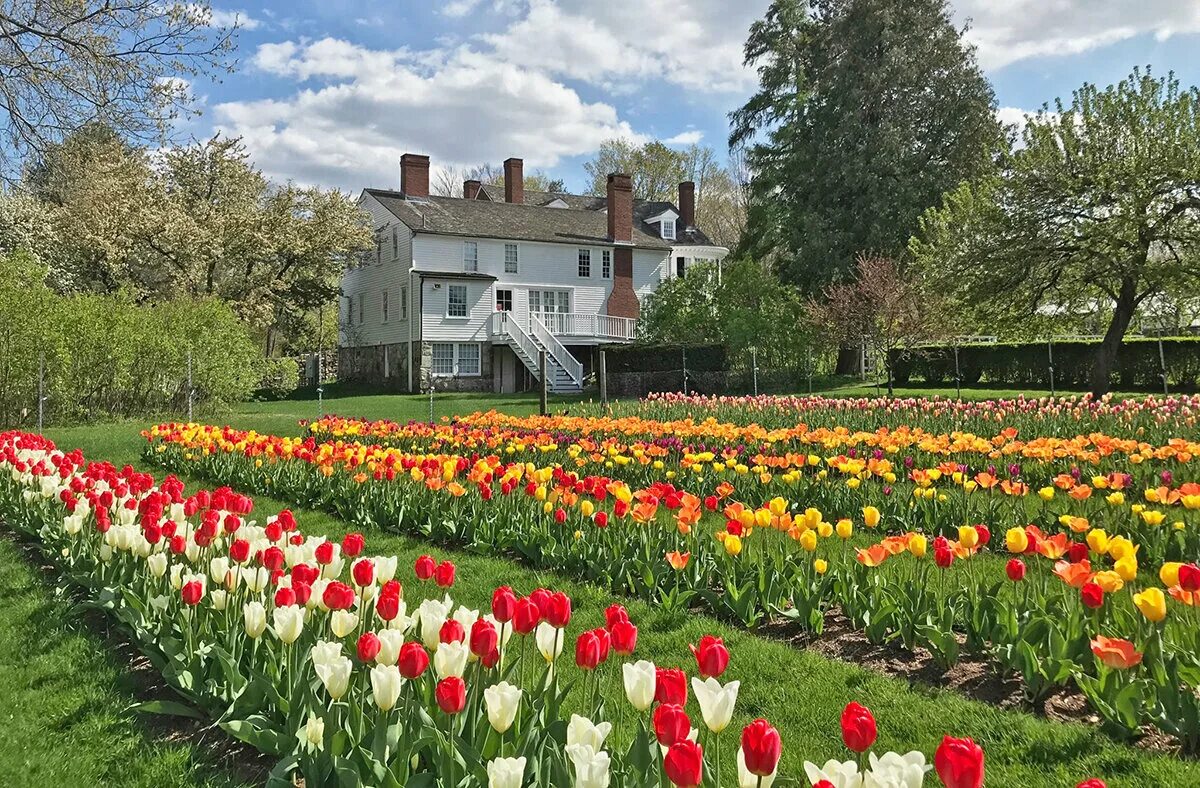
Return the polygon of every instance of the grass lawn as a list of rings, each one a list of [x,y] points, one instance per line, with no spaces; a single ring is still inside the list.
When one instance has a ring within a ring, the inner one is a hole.
[[[908,683],[757,637],[702,615],[672,616],[639,603],[626,604],[640,629],[639,656],[663,665],[688,665],[691,661],[686,644],[709,632],[724,637],[734,657],[727,678],[743,681],[738,714],[723,743],[729,766],[739,726],[755,716],[765,716],[780,728],[785,743],[783,771],[798,778],[802,761],[844,756],[838,733],[838,717],[846,701],[857,700],[873,708],[880,721],[879,749],[919,749],[931,756],[943,732],[973,736],[986,749],[990,785],[1072,786],[1088,776],[1103,776],[1111,786],[1200,785],[1200,764],[1122,747],[1091,727],[1046,721],[1029,714],[1003,711],[938,689]],[[107,784],[139,785],[151,775],[166,775],[165,784],[201,784],[205,753],[184,745],[154,745],[123,710],[130,702],[121,689],[127,675],[104,654],[102,642],[87,630],[69,635],[83,641],[69,678],[50,690],[28,671],[33,665],[60,662],[70,651],[43,636],[17,636],[34,621],[61,620],[66,606],[51,601],[50,589],[36,577],[26,561],[10,549],[0,551],[0,578],[23,577],[21,597],[26,605],[58,613],[17,612],[18,604],[0,609],[1,654],[6,676],[19,676],[0,691],[18,742],[0,744],[0,774],[16,785],[28,780],[27,761],[53,766],[54,772],[35,772],[56,779],[82,778]],[[567,591],[575,600],[580,627],[598,626],[612,598],[596,589],[525,569],[505,559],[440,550],[437,555],[457,562],[460,580],[455,597],[472,606],[487,606],[492,588],[507,583],[524,593],[543,583]],[[54,429],[49,434],[64,448],[82,447],[86,456],[145,468],[139,460],[141,423]],[[215,420],[267,432],[292,432],[297,419],[316,417],[315,402],[291,401],[248,405]],[[428,417],[428,399],[402,396],[367,396],[327,400],[326,412],[398,420]],[[105,723],[84,736],[53,736],[56,716],[39,711],[39,703],[56,709],[66,688],[79,693],[90,686],[109,693],[86,706]],[[439,415],[491,406],[518,413],[535,412],[537,400],[525,397],[441,397],[435,406]],[[394,553],[409,563],[430,546],[399,535],[367,533],[371,552]],[[296,510],[305,531],[339,536],[354,526],[322,513]],[[634,724],[633,714],[612,676],[607,683],[609,715],[624,733]],[[119,773],[104,773],[97,764],[114,763],[134,752],[142,761],[123,762]],[[284,507],[284,502],[257,495],[258,510],[266,514]]]

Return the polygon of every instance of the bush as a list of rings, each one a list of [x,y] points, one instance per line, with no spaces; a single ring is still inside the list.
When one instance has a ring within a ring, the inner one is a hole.
[[[688,372],[722,372],[728,370],[728,351],[724,344],[706,344],[696,345],[665,344],[661,345],[605,345],[607,373],[679,371],[683,369],[685,361]]]
[[[290,396],[298,389],[300,378],[300,369],[297,359],[290,357],[285,358],[269,358],[265,360],[263,378],[260,384],[260,391],[267,397],[274,399],[282,399]]]
[[[1018,387],[1048,388],[1050,383],[1050,346],[1046,342],[963,346],[958,349],[959,370],[965,385],[980,383]],[[1159,390],[1162,385],[1158,340],[1150,338],[1132,338],[1124,342],[1117,358],[1113,381],[1118,388],[1126,390],[1146,389]],[[1062,389],[1088,389],[1098,341],[1076,340],[1053,342],[1054,387]],[[954,381],[955,373],[954,348],[936,347],[896,354],[896,380],[903,383],[917,377],[931,384]],[[1195,391],[1200,381],[1200,338],[1185,337],[1164,339],[1162,345],[1169,386],[1174,391]]]

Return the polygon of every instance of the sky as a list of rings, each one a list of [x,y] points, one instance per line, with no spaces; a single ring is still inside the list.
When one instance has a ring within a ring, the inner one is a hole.
[[[620,137],[636,141],[660,139],[676,146],[699,142],[725,152],[729,114],[756,89],[756,73],[743,65],[743,45],[750,24],[766,11],[768,0],[480,0],[213,0],[215,24],[239,23],[237,65],[219,81],[197,80],[192,85],[202,113],[179,129],[181,135],[202,138],[217,132],[242,138],[257,166],[273,179],[357,191],[364,187],[398,188],[398,159],[403,152],[427,153],[434,168],[466,166],[523,157],[526,172],[541,169],[576,191],[585,187],[583,166],[604,140]],[[956,23],[970,26],[968,36],[995,91],[1002,119],[1013,121],[1087,82],[1107,86],[1149,63],[1159,75],[1173,70],[1185,85],[1200,84],[1200,0],[951,0]]]

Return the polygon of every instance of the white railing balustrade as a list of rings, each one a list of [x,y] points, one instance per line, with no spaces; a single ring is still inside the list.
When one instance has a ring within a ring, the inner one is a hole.
[[[628,318],[601,314],[585,313],[537,312],[530,314],[530,324],[532,332],[532,323],[536,316],[549,332],[558,336],[591,337],[630,341],[636,339],[636,320]]]

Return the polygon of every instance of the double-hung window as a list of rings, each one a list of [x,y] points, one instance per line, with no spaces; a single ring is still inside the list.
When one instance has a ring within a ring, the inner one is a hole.
[[[431,370],[433,375],[450,376],[454,374],[454,353],[455,345],[452,343],[434,343],[432,347],[432,361]]]
[[[400,309],[400,320],[407,320],[408,316],[408,294],[407,287],[400,287],[400,301],[399,305]]]
[[[674,220],[668,219],[664,219],[661,224],[661,232],[662,238],[669,240],[676,240],[676,224]]]
[[[467,287],[463,285],[452,284],[448,286],[448,299],[447,316],[454,318],[464,318],[468,316],[467,293]]]
[[[463,270],[467,272],[474,272],[478,271],[478,243],[473,241],[465,241],[463,248]]]
[[[364,310],[365,294],[360,294],[357,300],[357,323],[361,325],[364,321]]]
[[[389,290],[382,290],[382,322],[387,323],[389,319],[390,306],[389,297]]]
[[[602,250],[601,269],[601,274],[602,278],[607,279],[611,278],[611,270],[612,254],[611,250],[606,249]]]
[[[397,229],[393,226],[391,235],[392,245],[392,254],[393,258],[398,258],[398,238]]]
[[[481,346],[476,343],[434,343],[432,346],[431,373],[436,376],[477,376],[481,374]]]
[[[475,343],[461,343],[457,345],[457,374],[461,375],[476,376],[480,375],[480,345]]]
[[[578,276],[583,278],[590,277],[591,273],[591,250],[587,249],[578,249]]]
[[[514,243],[505,243],[504,271],[508,274],[517,274],[519,266],[519,256],[518,245]]]

